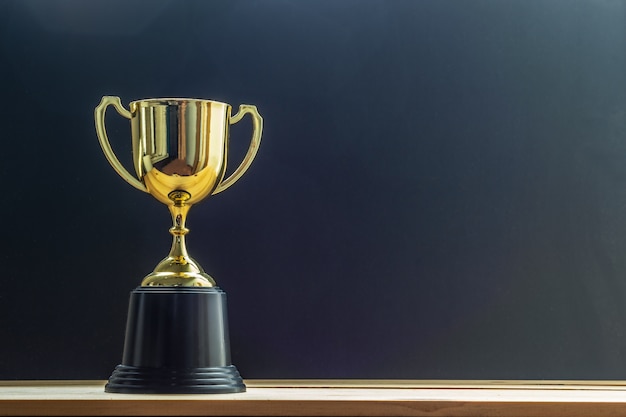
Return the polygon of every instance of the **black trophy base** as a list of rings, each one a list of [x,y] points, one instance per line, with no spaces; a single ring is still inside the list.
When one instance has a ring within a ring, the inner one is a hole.
[[[111,376],[105,388],[105,392],[114,393],[173,394],[212,394],[245,392],[246,388],[236,367],[232,365],[223,367],[180,369],[146,368],[118,365]]]
[[[139,287],[131,292],[122,365],[116,367],[105,387],[105,391],[111,393],[154,394],[200,394],[245,392],[246,388],[236,366],[231,365],[226,305],[226,294],[218,288],[152,287]]]

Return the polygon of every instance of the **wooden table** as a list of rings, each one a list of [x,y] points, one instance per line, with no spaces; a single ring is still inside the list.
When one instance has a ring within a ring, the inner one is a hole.
[[[108,394],[103,391],[105,381],[0,381],[0,416],[118,416],[122,415],[155,416],[185,415],[190,416],[455,416],[521,416],[527,417],[572,416],[626,416],[626,382],[614,381],[404,381],[299,380],[295,381],[271,380],[247,380],[248,392],[239,394],[195,395],[154,395]]]

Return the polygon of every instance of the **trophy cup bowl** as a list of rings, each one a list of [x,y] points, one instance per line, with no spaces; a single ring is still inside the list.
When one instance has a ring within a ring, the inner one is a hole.
[[[173,224],[169,231],[173,238],[170,253],[141,281],[141,285],[131,292],[122,363],[116,367],[105,388],[106,392],[125,393],[224,393],[245,391],[245,386],[236,368],[230,361],[230,353],[225,293],[217,286],[215,281],[187,252],[185,237],[189,231],[184,224],[191,206],[230,187],[247,171],[257,152],[262,132],[262,119],[255,106],[241,105],[238,114],[231,116],[231,105],[211,100],[172,98],[157,98],[130,102],[130,111],[124,108],[119,97],[105,96],[95,110],[96,132],[106,158],[117,173],[132,186],[151,195],[169,208]],[[104,118],[107,106],[113,106],[119,114],[131,121],[132,161],[136,176],[129,173],[115,155],[107,137]],[[252,116],[253,132],[250,146],[243,160],[230,176],[225,178],[230,127],[247,114]]]

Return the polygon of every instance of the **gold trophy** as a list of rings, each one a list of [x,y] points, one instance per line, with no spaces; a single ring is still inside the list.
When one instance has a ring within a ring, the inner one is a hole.
[[[186,252],[185,235],[190,231],[184,226],[190,206],[230,187],[246,172],[256,155],[260,142],[263,122],[255,106],[241,105],[238,113],[232,117],[230,104],[207,100],[171,98],[146,99],[130,102],[130,111],[124,108],[119,97],[105,96],[95,110],[95,122],[98,139],[107,159],[117,173],[132,186],[151,195],[168,207],[174,223],[170,230],[173,240],[169,255],[131,292],[122,363],[115,368],[105,388],[106,392],[123,393],[225,393],[245,391],[245,385],[236,367],[231,363],[227,320],[226,295],[216,284],[215,280]],[[105,129],[105,111],[111,104],[119,114],[131,121],[132,159],[136,177],[129,173],[120,162],[111,148]],[[241,120],[247,113],[252,116],[253,132],[249,148],[243,160],[230,176],[225,179],[230,125]]]

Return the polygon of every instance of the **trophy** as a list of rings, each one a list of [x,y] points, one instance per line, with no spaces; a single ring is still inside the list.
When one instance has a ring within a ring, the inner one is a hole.
[[[241,105],[236,115],[231,116],[231,105],[221,102],[197,99],[163,98],[139,100],[130,103],[130,111],[124,108],[119,97],[105,96],[95,110],[95,124],[98,138],[106,158],[117,173],[132,186],[151,195],[168,207],[174,224],[169,230],[173,238],[170,252],[130,295],[122,363],[115,368],[105,387],[105,392],[118,393],[228,393],[245,391],[245,385],[236,367],[231,363],[225,293],[217,286],[215,281],[187,252],[185,236],[189,231],[184,224],[191,206],[230,187],[247,171],[257,152],[262,134],[262,119],[255,106]],[[105,111],[111,104],[121,116],[131,120],[132,160],[136,176],[129,173],[120,162],[111,148],[105,129]],[[230,128],[247,114],[251,114],[253,133],[249,148],[240,165],[225,179]]]

